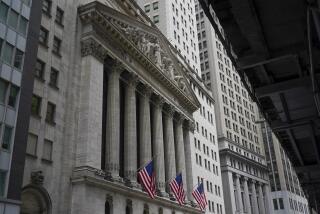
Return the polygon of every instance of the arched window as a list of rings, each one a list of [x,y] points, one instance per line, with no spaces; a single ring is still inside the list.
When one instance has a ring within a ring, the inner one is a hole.
[[[42,187],[35,187],[34,185],[30,185],[30,186],[25,187],[22,192],[22,197],[21,214],[51,214],[51,201],[48,192]]]

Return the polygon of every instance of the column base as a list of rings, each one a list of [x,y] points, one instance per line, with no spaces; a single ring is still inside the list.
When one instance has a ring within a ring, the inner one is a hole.
[[[157,190],[157,195],[160,197],[169,197],[169,194],[163,190]]]
[[[109,181],[114,182],[123,183],[123,177],[122,179],[119,175],[115,174],[111,173],[113,172],[106,172],[106,174],[104,178]]]

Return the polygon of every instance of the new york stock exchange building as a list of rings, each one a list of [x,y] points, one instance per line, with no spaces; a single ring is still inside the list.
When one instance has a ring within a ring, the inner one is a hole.
[[[190,155],[190,139],[192,139],[193,125],[192,113],[198,109],[200,104],[190,88],[187,77],[191,69],[179,63],[175,50],[155,26],[141,11],[133,0],[118,0],[96,1],[84,0],[72,1],[66,0],[64,9],[65,23],[63,29],[53,28],[54,21],[43,15],[41,25],[49,30],[50,35],[62,38],[61,57],[52,56],[46,49],[39,46],[38,58],[54,67],[59,66],[59,89],[43,95],[42,99],[55,104],[55,124],[47,124],[40,118],[31,118],[29,132],[37,135],[38,139],[49,139],[53,141],[52,161],[47,161],[34,157],[27,157],[24,173],[21,213],[30,213],[41,210],[41,213],[56,214],[162,214],[201,213],[198,207],[196,207],[191,194],[193,187]],[[153,159],[156,179],[157,196],[152,200],[137,181],[137,170]],[[181,206],[173,199],[167,183],[181,172],[186,193],[186,204]],[[42,93],[41,83],[35,82],[34,93]],[[52,1],[53,8],[58,1]]]

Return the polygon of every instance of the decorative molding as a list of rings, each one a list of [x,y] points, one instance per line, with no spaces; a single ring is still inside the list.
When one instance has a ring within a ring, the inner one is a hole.
[[[101,62],[103,63],[106,58],[109,54],[109,52],[98,42],[92,38],[87,38],[89,39],[83,40],[81,42],[81,55],[82,57],[89,56],[89,55],[93,56]]]
[[[31,172],[31,182],[32,184],[42,186],[44,182],[44,177],[42,173],[42,171],[33,171],[35,172]]]

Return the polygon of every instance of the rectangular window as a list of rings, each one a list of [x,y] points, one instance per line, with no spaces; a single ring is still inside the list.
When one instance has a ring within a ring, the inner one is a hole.
[[[0,21],[4,22],[5,24],[7,19],[9,7],[4,3],[2,1],[0,4]]]
[[[50,123],[55,123],[54,119],[55,115],[55,110],[56,106],[52,103],[48,102],[46,116],[46,121]]]
[[[14,59],[14,67],[20,70],[22,67],[24,52],[23,52],[18,49],[16,49],[16,51]]]
[[[31,114],[36,116],[40,116],[41,112],[41,101],[42,101],[41,97],[34,95],[32,97],[31,112]]]
[[[2,57],[5,62],[11,65],[13,56],[14,47],[8,43],[6,43],[4,48],[3,55]]]
[[[28,20],[22,17],[20,17],[19,30],[18,28],[19,32],[23,35],[26,35],[27,31]]]
[[[42,43],[42,44],[47,46],[48,38],[48,29],[47,31],[44,27],[40,27],[39,38],[39,42]]]
[[[2,171],[0,171],[0,197],[3,196],[4,196],[5,189],[6,179],[6,172]]]
[[[18,24],[18,22],[19,14],[14,11],[15,10],[10,10],[9,14],[8,25],[10,26],[14,29],[16,29]]]
[[[35,67],[35,76],[39,78],[39,79],[43,79],[45,66],[45,63],[40,60],[37,60]]]
[[[283,198],[279,198],[279,205],[280,209],[284,209],[284,207]]]
[[[14,108],[15,108],[17,100],[18,92],[19,92],[19,88],[15,86],[11,86],[10,92],[9,96],[8,105]]]
[[[59,38],[55,37],[54,38],[53,43],[52,52],[58,55],[60,55],[61,41]]]
[[[8,85],[6,82],[0,79],[0,101],[1,103],[5,103],[6,96]]]
[[[57,6],[56,15],[55,22],[61,25],[63,24],[64,11],[58,7]]]
[[[278,206],[277,199],[273,199],[274,210],[278,210]]]
[[[159,15],[155,15],[154,17],[153,15],[153,21],[155,24],[159,23]]]
[[[145,7],[145,11],[146,13],[150,12],[150,4],[146,5],[145,6],[144,9]]]
[[[49,85],[54,87],[58,87],[58,81],[59,71],[55,70],[57,69],[51,68],[50,76]]]
[[[27,144],[26,153],[30,155],[36,156],[37,154],[37,150],[38,136],[30,133],[28,135]]]
[[[52,156],[53,142],[49,140],[44,140],[43,150],[42,159],[50,161],[52,161]]]
[[[51,11],[51,6],[52,2],[49,0],[43,0],[42,9],[43,12],[49,15],[50,15]]]
[[[153,5],[153,10],[157,10],[159,7],[159,6],[158,2],[154,2]]]
[[[12,132],[12,128],[8,126],[5,126],[3,137],[2,146],[3,149],[8,150],[10,149],[11,140]]]

